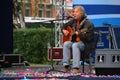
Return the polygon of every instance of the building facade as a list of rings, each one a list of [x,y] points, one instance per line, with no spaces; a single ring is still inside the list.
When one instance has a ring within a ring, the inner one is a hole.
[[[36,17],[51,18],[57,18],[55,17],[60,15],[57,15],[57,11],[58,13],[62,13],[58,11],[63,7],[64,9],[64,13],[65,11],[66,15],[69,15],[67,16],[71,15],[72,0],[22,0],[22,11],[25,17]],[[21,0],[18,1],[20,2]]]

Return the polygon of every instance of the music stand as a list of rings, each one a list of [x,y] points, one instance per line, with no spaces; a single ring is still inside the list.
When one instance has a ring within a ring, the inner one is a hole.
[[[64,71],[56,70],[55,69],[53,65],[52,50],[53,50],[53,38],[54,38],[53,34],[54,36],[53,31],[53,25],[54,23],[52,22],[57,21],[59,20],[49,20],[50,23],[51,21],[51,37],[50,42],[51,40],[50,45],[50,53],[51,65],[51,69],[45,72],[48,73],[52,71],[56,71],[66,73]],[[58,19],[61,20],[63,19]]]

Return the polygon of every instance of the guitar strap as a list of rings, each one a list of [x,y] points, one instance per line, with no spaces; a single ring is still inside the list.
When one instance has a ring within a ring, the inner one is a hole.
[[[79,29],[83,28],[83,25],[87,19],[86,17],[85,19],[84,19],[80,22],[79,27],[77,30],[81,30]]]

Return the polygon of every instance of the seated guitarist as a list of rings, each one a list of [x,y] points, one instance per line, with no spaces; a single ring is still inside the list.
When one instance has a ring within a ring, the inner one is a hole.
[[[63,35],[63,67],[64,65],[63,70],[66,72],[68,72],[70,68],[70,62],[69,64],[70,58],[70,49],[72,48],[73,61],[72,70],[73,73],[79,73],[80,71],[80,59],[81,51],[83,51],[85,46],[85,42],[87,42],[83,39],[81,39],[81,33],[86,33],[88,31],[93,33],[94,29],[94,25],[93,24],[86,16],[86,14],[84,8],[81,6],[75,6],[73,10],[73,16],[74,14],[73,20],[70,21],[63,25],[62,29]],[[93,36],[95,35],[91,35],[90,38],[90,40],[89,41],[93,39],[94,38]]]

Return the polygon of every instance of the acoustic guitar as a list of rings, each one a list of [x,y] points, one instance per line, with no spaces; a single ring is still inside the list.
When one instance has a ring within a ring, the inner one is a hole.
[[[69,33],[66,37],[63,33],[62,43],[64,43],[66,41],[78,42],[82,41],[81,40],[79,36],[75,34],[75,30],[69,26],[68,26],[66,30],[68,30]],[[78,33],[83,32],[85,32],[89,29],[85,28],[84,28],[80,30],[79,29]]]

